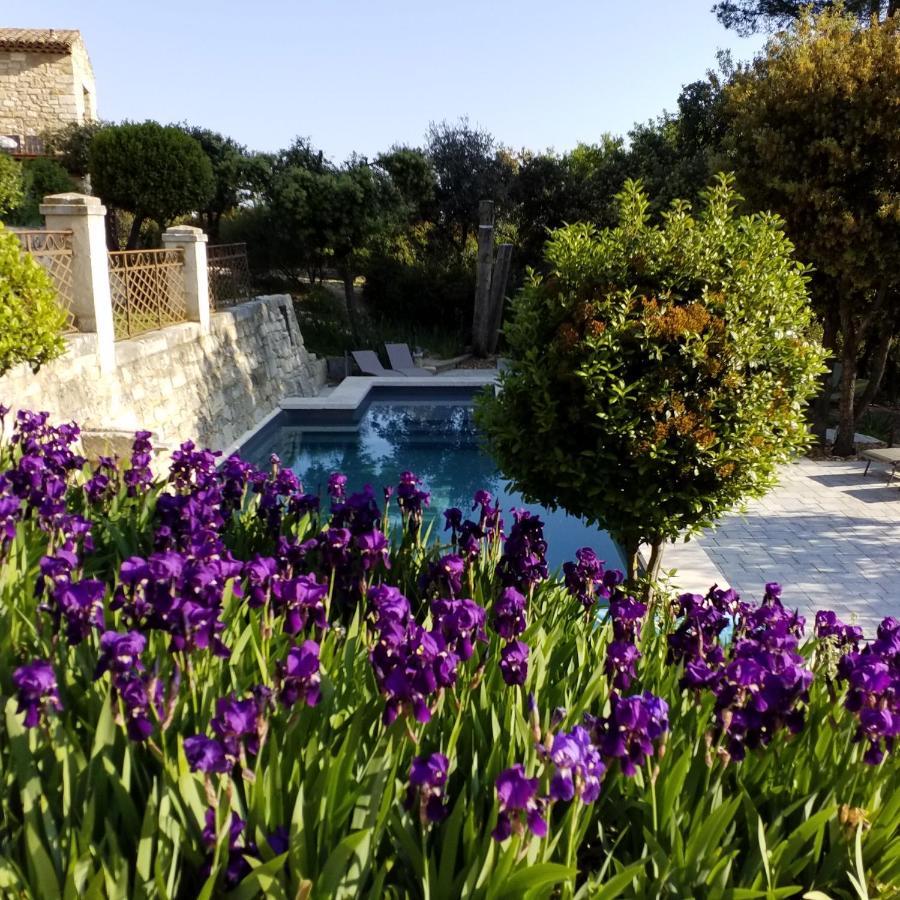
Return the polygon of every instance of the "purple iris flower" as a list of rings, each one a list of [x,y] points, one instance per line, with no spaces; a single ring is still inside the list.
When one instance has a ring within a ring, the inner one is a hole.
[[[404,627],[411,617],[411,611],[409,602],[399,589],[389,585],[383,584],[370,587],[367,595],[371,612],[373,616],[376,629],[382,630],[390,623],[398,623]]]
[[[576,561],[563,563],[564,580],[566,587],[570,594],[578,599],[586,609],[591,607],[597,600],[598,593],[602,593],[608,596],[609,591],[604,591],[604,564],[590,547],[584,547],[576,551]]]
[[[862,758],[870,765],[878,765],[887,753],[891,753],[900,734],[900,622],[891,616],[881,622],[877,630],[876,639],[865,646],[861,651],[849,650],[838,663],[838,677],[847,684],[847,693],[844,702],[845,707],[857,715],[858,725],[854,740],[867,744]]]
[[[668,706],[663,700],[648,692],[623,698],[614,690],[610,696],[610,715],[602,718],[585,715],[585,722],[588,727],[592,741],[606,760],[619,762],[623,775],[632,776],[654,752],[654,742],[660,740],[668,730]]]
[[[185,755],[192,771],[198,771],[206,773],[224,773],[230,771],[232,764],[226,757],[224,745],[220,740],[210,738],[204,735],[196,735],[184,739],[184,745]]]
[[[147,640],[144,635],[136,631],[121,633],[113,631],[106,631],[100,637],[100,656],[94,674],[95,679],[101,677],[104,672],[109,671],[115,674],[121,674],[135,670],[140,672],[143,668],[140,658],[146,647]]]
[[[507,587],[502,592],[499,599],[492,606],[492,626],[495,632],[507,641],[521,633],[526,629],[526,619],[525,614],[526,600],[523,594],[513,587]]]
[[[291,636],[303,630],[310,624],[321,630],[328,628],[324,600],[328,593],[328,585],[317,582],[315,575],[301,575],[294,578],[274,582],[272,588],[276,611],[285,613],[284,631]]]
[[[471,600],[438,599],[431,602],[431,611],[435,629],[441,634],[446,646],[451,649],[465,662],[471,657],[474,649],[473,641],[488,641],[484,626],[486,614],[484,609]]]
[[[150,466],[152,459],[152,445],[150,440],[152,433],[148,431],[137,431],[134,437],[130,468],[125,471],[123,479],[128,491],[128,496],[133,497],[145,492],[152,483],[153,478]]]
[[[24,725],[29,728],[37,726],[41,719],[41,715],[53,710],[59,712],[62,708],[59,698],[56,675],[50,662],[38,659],[15,669],[12,676],[12,680],[17,692],[18,713],[25,713]]]
[[[344,500],[346,486],[348,481],[347,476],[339,472],[335,472],[329,476],[327,490],[330,497],[333,503],[338,504]]]
[[[591,742],[589,733],[583,726],[575,726],[569,734],[559,733],[554,736],[549,752],[544,751],[553,764],[555,771],[550,783],[550,797],[554,800],[570,801],[576,797],[586,804],[594,802],[599,794],[601,781],[606,768],[597,749]]]
[[[521,641],[511,641],[501,650],[499,663],[501,674],[505,683],[510,686],[523,685],[527,677],[529,646]]]
[[[273,580],[277,573],[277,561],[273,558],[255,554],[252,559],[244,563],[242,573],[244,581],[244,590],[247,603],[250,608],[259,608],[265,605],[270,598]]]
[[[426,756],[419,756],[414,758],[411,764],[405,805],[407,809],[413,809],[418,799],[420,818],[423,824],[442,821],[448,813],[444,793],[449,767],[449,759],[439,752]]]
[[[492,834],[493,838],[498,841],[504,841],[513,833],[522,834],[527,827],[536,837],[544,837],[547,833],[547,825],[543,812],[546,801],[538,796],[539,778],[527,778],[522,764],[516,764],[500,773],[496,781],[496,787],[500,808],[497,824]]]
[[[604,666],[606,674],[612,678],[613,687],[617,690],[627,690],[636,676],[637,661],[642,655],[631,642],[615,640],[608,647]]]
[[[299,646],[292,647],[289,651],[285,662],[279,666],[280,700],[289,709],[299,701],[308,706],[315,706],[320,698],[319,653],[319,644],[312,640],[308,640]]]
[[[236,812],[232,812],[229,823],[228,834],[228,855],[225,876],[226,886],[233,887],[239,884],[243,878],[251,872],[252,868],[246,857],[258,858],[258,849],[255,844],[242,838],[246,823]],[[216,821],[216,809],[209,808],[205,815],[205,826],[202,832],[202,838],[207,847],[213,850],[217,844]],[[212,858],[209,858],[203,868],[202,873],[204,877],[208,877],[211,870]]]
[[[367,572],[381,562],[386,568],[390,569],[390,545],[386,536],[378,528],[355,536],[355,543],[360,552],[363,571]]]
[[[547,544],[543,535],[543,523],[539,517],[532,515],[527,510],[515,510],[514,515],[514,524],[504,544],[503,552],[496,570],[504,587],[513,586],[524,592],[534,585],[548,578],[549,572],[546,558]]]
[[[842,647],[847,646],[857,649],[863,638],[863,632],[860,627],[847,625],[840,620],[833,611],[821,610],[816,613],[815,622],[815,635],[821,639],[832,638],[837,645]]]
[[[444,511],[445,526],[444,530],[452,530],[453,536],[455,542],[456,534],[461,527],[463,519],[463,514],[461,509],[453,507]]]
[[[432,717],[428,699],[439,690],[454,684],[460,658],[447,647],[440,635],[434,636],[412,620],[404,623],[389,619],[380,630],[378,640],[370,652],[370,659],[378,686],[387,699],[382,721],[389,725],[402,713],[412,713],[418,722],[427,722]]]
[[[253,698],[239,700],[234,693],[229,696],[216,701],[216,714],[211,721],[212,730],[222,743],[227,756],[234,760],[241,758],[245,752],[255,756],[259,749],[260,737],[260,712],[257,700]]]
[[[66,637],[69,644],[76,645],[82,642],[91,632],[93,628],[104,628],[104,615],[102,602],[106,589],[105,583],[97,580],[83,580],[78,582],[62,583],[53,590],[56,617],[66,620]]]

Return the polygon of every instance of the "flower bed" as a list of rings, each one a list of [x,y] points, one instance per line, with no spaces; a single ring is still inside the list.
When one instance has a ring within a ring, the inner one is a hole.
[[[815,889],[836,897],[878,892],[900,881],[900,796],[895,742],[900,726],[900,622],[886,618],[872,642],[828,612],[817,615],[814,638],[771,583],[757,605],[721,589],[643,604],[587,548],[552,579],[539,518],[517,511],[505,525],[489,493],[477,493],[470,513],[448,509],[441,535],[422,525],[428,495],[412,472],[378,498],[369,487],[351,494],[342,475],[331,476],[327,499],[311,495],[274,458],[269,472],[183,444],[165,482],[152,479],[149,434],[139,432],[128,464],[105,458],[92,471],[76,453],[77,427],[49,425],[46,415],[20,413],[0,451],[0,676],[5,706],[0,727],[0,762],[6,799],[0,817],[0,885],[4,896],[239,897],[425,896],[429,897],[634,896],[783,897]],[[398,503],[403,524],[390,527],[389,503]]]

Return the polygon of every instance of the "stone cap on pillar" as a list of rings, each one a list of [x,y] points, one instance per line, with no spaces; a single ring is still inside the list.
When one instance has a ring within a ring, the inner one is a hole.
[[[179,244],[203,242],[204,243],[208,241],[208,236],[201,228],[187,225],[179,225],[167,228],[162,235],[162,241],[166,244]]]
[[[40,214],[44,216],[53,215],[86,216],[104,216],[107,212],[99,197],[73,192],[68,192],[45,196],[39,207]]]

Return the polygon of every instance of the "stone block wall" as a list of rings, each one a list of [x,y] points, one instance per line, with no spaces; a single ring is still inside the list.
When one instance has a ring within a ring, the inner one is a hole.
[[[96,350],[97,336],[89,334],[71,336],[67,354],[34,374],[25,366],[18,367],[0,379],[0,403],[17,408],[48,410],[57,421],[76,420],[87,432],[132,432],[142,427],[156,432],[158,440],[171,446],[189,438],[214,449],[225,449],[272,412],[284,396],[313,396],[325,381],[325,363],[306,351],[289,296],[272,294],[212,315],[209,334],[202,334],[198,323],[186,322],[115,344],[116,364],[113,373],[101,376]]]
[[[34,136],[48,130],[55,130],[70,122],[80,122],[96,119],[96,90],[92,68],[84,44],[78,38],[67,53],[0,49],[0,134],[14,136]]]

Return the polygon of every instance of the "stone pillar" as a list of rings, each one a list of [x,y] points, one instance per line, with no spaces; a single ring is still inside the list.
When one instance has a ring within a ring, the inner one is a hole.
[[[72,309],[80,331],[97,333],[97,351],[101,371],[107,375],[115,370],[114,330],[105,227],[106,210],[99,198],[77,193],[65,193],[46,196],[39,208],[48,230],[67,230],[72,232],[72,275],[73,297]]]
[[[210,329],[210,304],[206,244],[208,237],[201,229],[193,226],[180,225],[166,229],[161,238],[166,249],[182,248],[184,255],[185,296],[188,320],[199,322],[201,333],[208,333]]]

